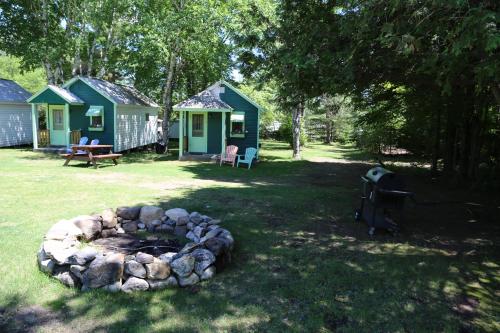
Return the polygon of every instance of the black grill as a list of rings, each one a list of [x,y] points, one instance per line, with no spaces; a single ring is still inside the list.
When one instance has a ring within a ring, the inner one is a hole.
[[[376,229],[384,229],[394,233],[399,230],[398,224],[395,222],[403,219],[403,210],[406,198],[413,196],[413,193],[405,190],[406,187],[401,177],[394,173],[382,167],[378,166],[369,170],[366,175],[361,177],[363,189],[362,188],[361,206],[356,212],[356,220],[363,220],[369,225],[369,234],[373,235]]]

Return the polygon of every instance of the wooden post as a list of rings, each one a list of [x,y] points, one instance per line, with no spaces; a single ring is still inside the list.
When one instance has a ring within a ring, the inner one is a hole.
[[[66,144],[69,149],[70,146],[71,137],[70,139],[71,132],[70,128],[69,109],[69,104],[65,104],[64,107],[64,125],[67,133],[66,134]]]
[[[226,112],[222,112],[222,118],[221,116],[222,122],[222,127],[221,125],[222,130],[221,141],[221,153],[222,155],[225,151],[226,141]]]
[[[31,104],[32,106],[32,127],[33,143],[33,147],[34,149],[38,149],[38,113],[36,108],[36,104]]]
[[[183,117],[184,119],[183,113],[184,113],[183,111],[179,111],[179,159],[183,156],[183,152],[184,146],[183,148],[184,140],[184,126]]]

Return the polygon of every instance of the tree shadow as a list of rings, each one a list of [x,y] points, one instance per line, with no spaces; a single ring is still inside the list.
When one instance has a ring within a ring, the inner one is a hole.
[[[232,264],[213,279],[191,288],[127,294],[110,294],[100,291],[84,293],[67,290],[42,306],[53,315],[51,321],[33,320],[21,329],[37,331],[125,332],[191,332],[195,331],[270,332],[451,331],[494,330],[498,304],[495,296],[498,291],[498,256],[496,234],[466,230],[463,240],[457,236],[449,237],[448,226],[457,224],[457,220],[444,218],[439,211],[410,206],[404,230],[400,236],[395,237],[382,233],[373,238],[367,237],[365,225],[353,221],[353,212],[359,203],[360,187],[359,176],[367,172],[366,163],[348,163],[275,160],[261,163],[253,169],[222,167],[209,163],[187,163],[180,168],[200,180],[224,181],[234,186],[216,185],[210,187],[186,189],[176,197],[160,196],[155,203],[165,208],[181,207],[222,219],[224,227],[230,230],[236,241]],[[14,314],[25,307],[25,300],[15,294],[11,300],[0,300],[1,307],[15,309],[7,316],[16,328],[20,326]],[[409,178],[409,186],[434,194],[436,187],[423,181],[420,175],[412,176],[411,169],[401,169]],[[475,239],[476,243],[465,243],[467,238]],[[456,241],[459,251],[449,244]]]

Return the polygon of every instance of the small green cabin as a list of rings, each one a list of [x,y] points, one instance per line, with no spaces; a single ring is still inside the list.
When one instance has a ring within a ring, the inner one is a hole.
[[[98,139],[100,144],[109,144],[114,146],[113,151],[118,152],[154,143],[157,139],[157,133],[158,105],[132,87],[114,83],[99,79],[87,77],[75,77],[60,87],[50,84],[26,101],[32,105],[33,137],[34,150],[43,145],[50,147],[67,147],[71,144],[78,143],[79,138],[84,136],[89,138],[89,140]]]
[[[238,154],[244,154],[246,148],[251,147],[259,149],[259,124],[261,108],[258,104],[226,81],[219,81],[203,91],[174,106],[173,110],[179,113],[179,158],[182,159],[183,155],[192,154],[219,154],[224,151],[227,145],[238,145]]]

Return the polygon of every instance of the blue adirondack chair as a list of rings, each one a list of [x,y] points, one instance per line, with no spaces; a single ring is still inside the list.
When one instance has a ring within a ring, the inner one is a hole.
[[[81,137],[78,145],[86,145],[88,141],[88,137],[84,137],[86,136],[82,137]],[[72,149],[70,148],[66,150],[68,151],[66,152],[71,153],[72,151]],[[77,154],[81,154],[86,152],[81,151],[77,151]],[[69,146],[73,146],[75,145],[71,145]]]
[[[237,167],[239,167],[240,162],[241,163],[245,163],[248,165],[248,169],[250,169],[252,164],[252,162],[256,155],[257,151],[257,149],[255,148],[249,147],[251,148],[246,148],[245,153],[244,155],[238,155]]]

